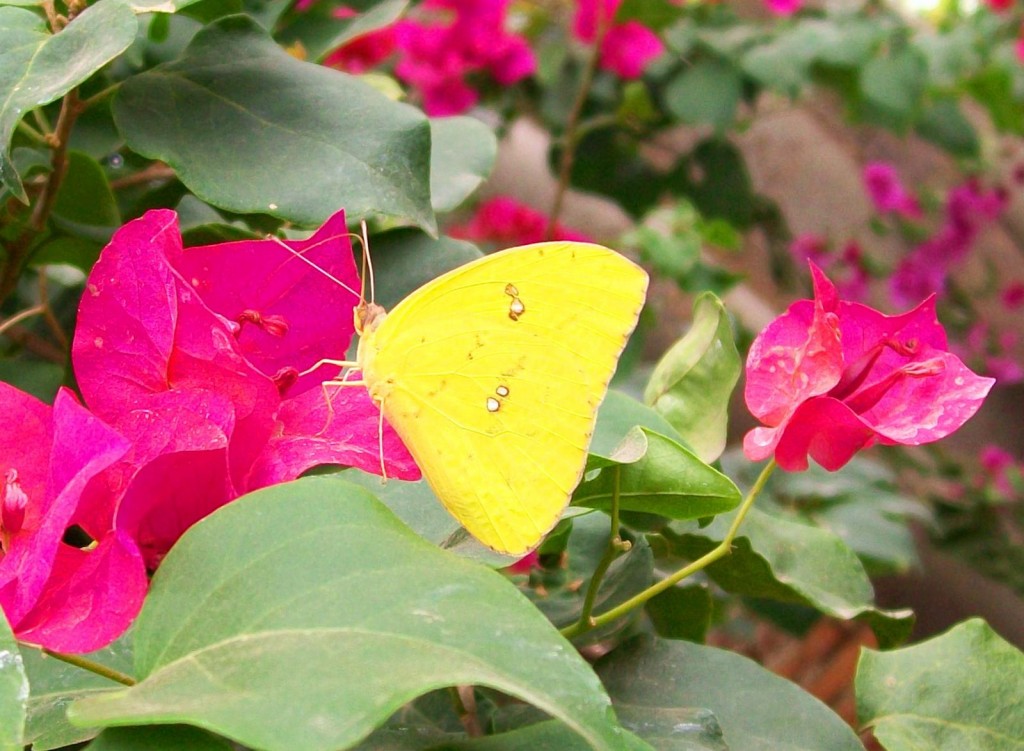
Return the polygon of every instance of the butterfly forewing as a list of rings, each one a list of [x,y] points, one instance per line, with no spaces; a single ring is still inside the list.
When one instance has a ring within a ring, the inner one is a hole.
[[[463,266],[420,288],[396,307],[376,330],[367,333],[364,378],[441,501],[469,532],[487,545],[502,552],[521,553],[535,547],[558,520],[582,474],[598,408],[622,350],[643,305],[648,278],[642,269],[608,248],[582,243],[545,243],[506,250]]]

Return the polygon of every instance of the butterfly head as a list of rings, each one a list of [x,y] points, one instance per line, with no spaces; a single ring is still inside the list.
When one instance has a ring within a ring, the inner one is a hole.
[[[385,309],[381,306],[372,302],[361,301],[354,309],[354,320],[355,332],[361,336],[371,333],[377,328],[387,315]]]

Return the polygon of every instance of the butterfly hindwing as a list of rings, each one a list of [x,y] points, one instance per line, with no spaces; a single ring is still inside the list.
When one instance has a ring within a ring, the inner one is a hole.
[[[522,246],[484,257],[436,279],[407,297],[372,331],[365,333],[364,380],[383,406],[384,415],[404,441],[438,497],[471,534],[501,552],[522,553],[536,546],[559,518],[582,473],[598,407],[644,301],[647,279],[644,271],[614,251],[592,244],[564,242]]]

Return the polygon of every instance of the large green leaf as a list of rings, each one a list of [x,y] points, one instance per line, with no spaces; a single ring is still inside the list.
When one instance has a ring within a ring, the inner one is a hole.
[[[443,236],[435,240],[422,232],[411,228],[402,228],[375,235],[370,240],[371,257],[374,265],[376,302],[389,310],[416,289],[448,271],[483,256],[477,247],[468,242]]]
[[[873,606],[873,588],[856,554],[831,532],[769,515],[753,507],[743,522],[733,543],[731,554],[713,563],[705,569],[711,578],[726,590],[738,594],[804,604],[837,618],[862,620],[872,626],[881,644],[898,643],[908,636],[913,621],[910,611],[884,611]],[[675,553],[693,560],[707,553],[720,543],[732,521],[733,514],[720,515],[708,526],[701,528],[695,523],[675,523],[664,533]]]
[[[525,700],[566,723],[597,749],[619,748],[621,735],[606,695],[589,667],[536,610],[499,574],[440,550],[416,536],[364,489],[330,477],[316,477],[260,491],[221,509],[187,531],[161,565],[135,629],[136,669],[142,680],[133,688],[77,701],[68,714],[77,723],[109,726],[149,723],[187,723],[201,726],[260,749],[325,751],[352,746],[408,700],[435,688],[465,684],[486,685]]]
[[[579,736],[572,733],[563,724],[551,721],[537,723],[509,732],[458,742],[447,742],[435,747],[435,751],[535,751],[547,749],[562,751],[586,751],[589,747]],[[621,751],[654,751],[653,747],[637,736],[625,731],[622,740]],[[662,746],[659,746],[659,751],[669,751]]]
[[[31,11],[13,7],[0,7],[0,184],[21,200],[28,201],[20,179],[9,157],[8,148],[14,130],[24,113],[59,98],[81,83],[128,47],[135,38],[137,22],[126,0],[103,0],[87,8],[58,34],[48,33],[37,15]]]
[[[29,686],[21,655],[18,649],[16,641],[8,623],[0,610],[0,751],[19,751],[25,744],[26,704],[29,692]]]
[[[920,749],[935,749],[943,751],[1021,751],[1024,747],[1024,654],[1000,637],[981,619],[971,619],[932,639],[903,649],[886,652],[863,649],[856,677],[858,718],[872,727],[876,738],[890,751],[916,751]]]
[[[23,653],[31,691],[28,707],[28,718],[25,741],[32,744],[33,751],[49,751],[90,739],[100,731],[95,728],[85,728],[71,725],[66,716],[66,709],[74,699],[122,687],[118,684],[96,674],[44,655],[34,649],[24,649]],[[123,637],[109,646],[88,655],[89,659],[119,671],[130,673],[132,660],[130,637]]]
[[[436,228],[429,193],[430,125],[417,109],[393,101],[352,76],[295,59],[278,46],[261,27],[247,17],[231,15],[198,32],[181,59],[128,79],[114,102],[115,121],[130,146],[141,154],[168,162],[192,191],[212,205],[238,212],[264,213],[306,225],[318,224],[342,206],[351,220],[377,214],[412,222],[432,233]]]
[[[704,293],[694,303],[692,324],[688,333],[669,349],[656,366],[645,390],[644,399],[669,421],[702,461],[711,462],[720,456],[725,446],[729,401],[741,371],[741,360],[735,344],[728,315],[720,300],[711,293]]]
[[[171,727],[113,728],[104,731],[86,747],[85,751],[232,751],[235,747],[227,741],[216,737],[205,731],[185,726],[169,726]]]
[[[702,716],[693,710],[710,709],[721,728],[720,745],[709,748],[727,748],[732,751],[863,751],[863,747],[849,726],[821,702],[795,685],[777,676],[745,657],[720,649],[679,641],[670,642],[641,636],[617,649],[596,666],[621,715],[624,726],[642,735],[641,727],[647,717],[655,718],[664,713],[688,709],[691,718]],[[709,741],[714,739],[711,722],[704,713]]]
[[[430,181],[431,199],[434,210],[440,213],[454,210],[473,193],[490,173],[497,155],[497,141],[492,131],[479,120],[469,117],[449,117],[431,120],[431,172]]]
[[[645,428],[635,428],[629,435],[617,456],[611,458],[619,464],[615,468],[603,470],[597,477],[582,483],[573,495],[573,504],[605,510],[610,508],[613,494],[618,493],[620,509],[660,515],[675,519],[694,519],[731,510],[737,506],[741,499],[739,491],[729,478],[700,460],[693,452],[671,439]]]

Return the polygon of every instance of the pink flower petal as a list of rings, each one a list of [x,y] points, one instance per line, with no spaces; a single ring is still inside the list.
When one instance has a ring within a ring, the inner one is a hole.
[[[119,532],[108,535],[93,549],[86,551],[61,544],[52,575],[56,585],[46,590],[33,609],[19,625],[19,638],[30,643],[42,644],[53,650],[70,653],[86,653],[104,647],[121,635],[131,624],[141,608],[148,586],[148,580],[141,557],[133,541],[125,534]]]
[[[791,472],[807,470],[809,453],[823,468],[833,471],[845,465],[855,453],[873,443],[874,433],[856,414],[840,401],[829,397],[815,397],[801,404],[788,423],[775,451],[775,458],[781,468]]]
[[[745,399],[750,412],[770,426],[780,425],[802,401],[826,392],[839,382],[843,366],[835,289],[819,270],[812,265],[816,296],[815,301],[798,301],[758,335],[750,348],[746,369]]]
[[[255,463],[247,482],[247,491],[295,478],[310,468],[322,464],[345,464],[376,474],[381,472],[380,412],[364,387],[329,387],[330,407],[324,392],[319,389],[306,392],[285,402],[278,414],[279,428]],[[385,423],[383,429],[383,456],[387,476],[405,480],[420,479],[420,470],[391,426]]]
[[[954,432],[976,413],[995,381],[991,378],[977,376],[954,355],[947,352],[929,351],[930,371],[938,370],[922,376],[908,375],[895,380],[875,406],[862,414],[863,419],[873,426],[884,444],[919,445],[941,439]]]
[[[6,540],[0,567],[0,603],[15,633],[20,636],[24,629],[41,627],[66,630],[75,626],[66,622],[67,614],[44,605],[44,598],[66,584],[74,569],[55,570],[58,554],[64,547],[62,539],[68,527],[77,523],[76,514],[86,486],[100,473],[123,455],[128,447],[125,439],[80,406],[69,390],[63,389],[58,393],[52,410],[5,384],[0,384],[0,402],[13,412],[4,412],[22,429],[11,433],[19,433],[24,441],[41,441],[46,452],[39,452],[39,446],[8,447],[3,456],[6,466],[17,470],[18,480],[29,494],[29,505],[23,526]],[[101,542],[109,529],[85,530]],[[106,499],[111,506],[119,499],[112,496]]]
[[[287,367],[304,372],[322,358],[343,359],[354,332],[353,310],[359,299],[360,284],[343,211],[337,212],[308,240],[287,242],[293,253],[276,240],[246,241],[191,248],[169,252],[169,262],[195,290],[205,305],[241,328],[235,338],[238,352],[271,379]],[[323,376],[313,372],[292,384],[287,392],[293,394],[318,386]],[[294,254],[301,253],[308,263]]]

